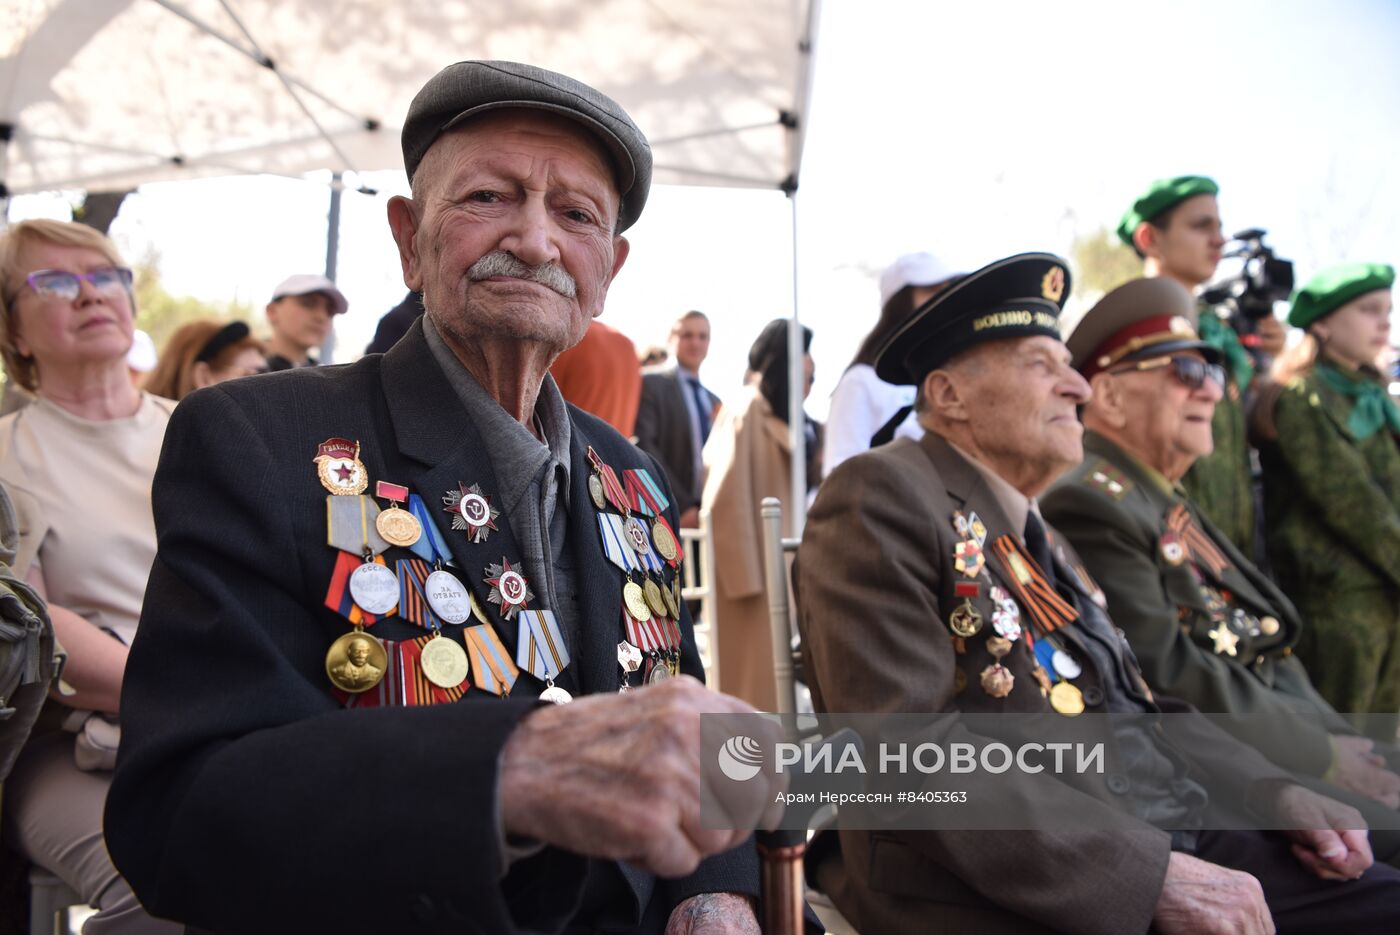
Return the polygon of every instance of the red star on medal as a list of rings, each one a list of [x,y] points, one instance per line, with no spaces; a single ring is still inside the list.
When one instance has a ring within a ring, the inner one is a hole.
[[[519,611],[526,608],[528,601],[535,596],[529,587],[527,579],[520,572],[513,569],[508,559],[503,557],[502,564],[491,564],[487,566],[485,582],[492,587],[487,601],[500,607],[502,616],[509,620]]]
[[[342,463],[333,469],[342,482],[348,481],[353,474],[353,469],[349,466]]]

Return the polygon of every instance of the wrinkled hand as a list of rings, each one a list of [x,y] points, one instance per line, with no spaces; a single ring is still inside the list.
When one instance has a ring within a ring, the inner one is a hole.
[[[588,696],[566,705],[539,708],[521,721],[503,748],[498,786],[505,830],[587,856],[627,861],[660,876],[677,877],[691,873],[703,858],[732,849],[746,839],[754,827],[774,827],[783,807],[774,800],[782,788],[779,776],[744,783],[728,781],[701,765],[701,714],[752,714],[755,710],[741,700],[708,690],[693,678],[685,676],[621,694]],[[711,798],[729,815],[728,830],[706,829],[701,822],[702,780]]]
[[[1298,785],[1287,785],[1280,791],[1275,806],[1290,839],[1295,857],[1316,876],[1328,880],[1345,880],[1359,878],[1374,862],[1368,839],[1365,820],[1357,810],[1345,804],[1315,793]]]
[[[694,896],[677,905],[671,914],[664,935],[762,935],[751,901],[746,896],[730,893],[707,893]]]
[[[1335,752],[1334,763],[1324,778],[1350,791],[1391,808],[1400,808],[1400,776],[1386,768],[1385,759],[1373,752],[1373,741],[1364,737],[1333,734],[1330,739]]]
[[[1215,865],[1186,854],[1174,852],[1170,856],[1165,880],[1153,917],[1154,931],[1169,935],[1273,935],[1275,928],[1258,880],[1250,874]]]

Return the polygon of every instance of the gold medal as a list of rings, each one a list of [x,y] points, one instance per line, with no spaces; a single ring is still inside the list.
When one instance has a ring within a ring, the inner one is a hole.
[[[674,595],[673,589],[669,586],[663,586],[659,589],[671,617],[678,620],[680,619],[680,607]]]
[[[1073,716],[1083,713],[1085,705],[1082,693],[1076,686],[1066,681],[1059,681],[1050,689],[1049,698],[1052,708],[1062,715]]]
[[[326,655],[325,668],[329,680],[339,689],[348,693],[359,693],[372,689],[382,680],[388,664],[387,654],[381,642],[360,628],[356,628],[333,642]]]
[[[997,635],[993,635],[987,640],[986,649],[995,659],[999,660],[1005,657],[1011,650],[1013,645],[1012,641],[1004,637]]]
[[[463,648],[454,641],[440,635],[436,635],[424,645],[420,655],[420,668],[427,679],[439,687],[448,689],[457,688],[467,677],[469,670],[468,658]]]
[[[489,624],[489,621],[480,604],[475,597],[473,592],[468,589],[467,594],[472,615],[482,624]]]
[[[413,514],[392,504],[389,509],[381,511],[375,519],[375,527],[384,540],[395,546],[406,547],[411,546],[418,541],[422,534],[421,524]]]
[[[606,509],[606,501],[603,483],[598,473],[594,472],[589,475],[587,483],[590,496],[597,510],[602,511]]]
[[[679,545],[670,529],[659,518],[652,524],[651,531],[654,545],[657,552],[668,562],[674,562],[680,554]]]
[[[1259,624],[1261,633],[1266,636],[1272,636],[1278,633],[1280,629],[1280,622],[1274,617],[1270,616],[1266,616],[1260,619]]]
[[[983,618],[980,612],[974,607],[969,599],[965,599],[962,605],[956,608],[949,616],[949,626],[956,635],[966,638],[976,635],[983,626]]]
[[[990,696],[998,699],[1008,697],[1014,685],[1014,675],[998,663],[986,667],[980,675],[980,682],[983,688]]]
[[[623,600],[629,614],[639,621],[646,621],[652,616],[642,588],[633,581],[627,581],[623,589]]]
[[[643,589],[644,598],[648,606],[656,617],[668,617],[668,608],[663,599],[661,590],[654,580],[648,577],[644,582]]]

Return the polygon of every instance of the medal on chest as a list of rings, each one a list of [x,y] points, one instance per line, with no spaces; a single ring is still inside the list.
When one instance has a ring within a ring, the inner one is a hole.
[[[442,497],[445,511],[452,515],[452,529],[465,531],[472,542],[478,544],[486,541],[491,531],[498,530],[495,521],[501,512],[491,504],[490,498],[483,494],[479,484],[465,485],[459,483],[457,488],[449,491]]]

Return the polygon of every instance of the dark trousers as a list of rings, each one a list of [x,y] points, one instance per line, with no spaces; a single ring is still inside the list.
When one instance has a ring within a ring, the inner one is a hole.
[[[1339,882],[1318,879],[1295,859],[1284,834],[1253,831],[1201,832],[1194,855],[1204,860],[1254,875],[1260,882],[1279,935],[1302,935],[1306,933],[1393,933],[1400,930],[1400,870],[1377,862],[1359,880]]]

